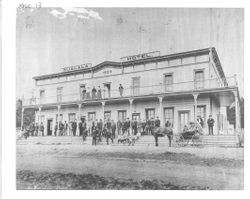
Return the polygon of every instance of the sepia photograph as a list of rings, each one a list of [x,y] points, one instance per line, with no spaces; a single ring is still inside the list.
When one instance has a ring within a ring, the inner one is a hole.
[[[226,8],[108,7],[46,7],[39,1],[32,4],[19,4],[16,10],[16,156],[16,190],[244,190],[244,8]]]

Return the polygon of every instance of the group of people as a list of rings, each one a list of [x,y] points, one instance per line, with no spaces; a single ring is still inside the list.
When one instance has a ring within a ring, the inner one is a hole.
[[[99,85],[97,88],[94,86],[93,87],[91,90],[90,87],[85,88],[87,87],[84,85],[83,85],[82,89],[81,93],[82,91],[82,100],[89,99],[100,99],[104,97],[110,97],[110,89],[107,89],[107,96],[103,96],[103,93],[104,89],[103,91]],[[124,89],[122,85],[122,84],[120,84],[118,89],[119,91],[120,96],[121,96],[122,98]]]
[[[40,124],[40,125],[37,123],[32,122],[30,125],[26,126],[24,130],[25,130],[26,134],[29,136],[44,136],[44,125],[42,121]]]
[[[65,121],[64,123],[60,121],[58,122],[60,123],[56,122],[56,124],[54,128],[54,136],[76,136],[77,126],[77,122],[75,119],[75,121],[68,123]]]

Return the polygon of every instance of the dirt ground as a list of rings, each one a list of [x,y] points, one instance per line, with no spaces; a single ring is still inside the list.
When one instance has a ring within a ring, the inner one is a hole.
[[[202,148],[188,147],[179,148],[171,147],[115,146],[58,145],[17,145],[17,189],[216,189],[221,190],[244,189],[244,154],[242,148],[224,148],[206,147]]]

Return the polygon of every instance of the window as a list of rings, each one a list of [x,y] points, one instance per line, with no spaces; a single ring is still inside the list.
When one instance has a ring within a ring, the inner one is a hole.
[[[43,99],[45,96],[45,90],[40,90],[40,99]]]
[[[96,113],[94,112],[89,112],[88,115],[88,121],[91,121],[92,119],[92,121],[96,120]]]
[[[61,102],[62,100],[62,89],[64,88],[60,87],[58,88],[57,89],[57,102]]]
[[[140,77],[133,77],[132,80],[132,95],[134,96],[138,96],[139,95],[140,85]]]
[[[69,113],[69,122],[74,122],[76,118],[76,114],[74,113]]]
[[[195,89],[199,89],[204,88],[204,71],[202,70],[197,70],[199,71],[195,71],[195,75],[194,79],[195,83],[194,81],[195,85]]]
[[[146,119],[149,120],[152,118],[155,119],[155,109],[146,109]]]
[[[63,122],[63,114],[59,114],[59,118],[58,119],[58,114],[56,114],[56,122],[61,122],[59,121]]]
[[[104,114],[104,119],[106,122],[107,119],[111,119],[111,111],[105,111]]]
[[[173,74],[165,74],[164,76],[164,80],[165,92],[167,92],[172,91],[173,87]]]
[[[169,121],[173,126],[174,124],[174,108],[165,108],[164,111],[164,122],[165,122]]]
[[[122,122],[126,120],[127,115],[127,111],[125,110],[121,110],[119,111],[118,112],[118,120],[120,120]]]

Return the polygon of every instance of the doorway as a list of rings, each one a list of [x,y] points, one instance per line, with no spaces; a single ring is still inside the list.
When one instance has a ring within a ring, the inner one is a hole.
[[[179,131],[181,132],[183,130],[184,126],[189,124],[190,120],[189,122],[190,118],[189,114],[190,116],[190,111],[179,111],[179,123],[180,121],[179,126]]]
[[[104,87],[105,89],[104,94],[104,98],[110,98],[111,96],[111,83],[104,83]]]
[[[50,136],[52,135],[53,129],[53,119],[48,119],[47,122],[47,135]]]

